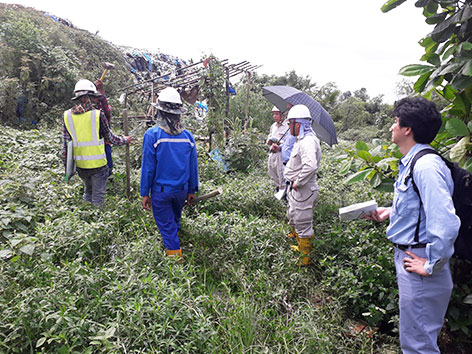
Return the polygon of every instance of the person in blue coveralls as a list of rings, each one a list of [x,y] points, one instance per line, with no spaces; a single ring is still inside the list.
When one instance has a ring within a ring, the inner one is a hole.
[[[392,126],[392,141],[398,145],[403,156],[399,163],[399,172],[395,183],[393,204],[391,208],[380,207],[365,218],[380,221],[390,218],[390,223],[386,231],[387,237],[395,246],[394,262],[396,270],[399,293],[399,310],[400,314],[399,329],[401,350],[404,354],[417,353],[440,353],[437,342],[438,336],[441,330],[453,287],[449,265],[449,259],[454,251],[454,244],[460,225],[460,220],[456,214],[452,199],[454,186],[449,169],[440,157],[434,154],[425,155],[417,160],[412,176],[421,196],[422,205],[409,177],[412,160],[417,153],[425,149],[431,149],[430,145],[442,125],[441,115],[432,102],[420,97],[402,99],[395,104],[393,112],[395,120]]]
[[[186,112],[179,94],[175,88],[167,87],[160,92],[157,103],[152,104],[157,108],[158,120],[157,125],[147,130],[144,136],[142,151],[141,183],[140,190],[143,208],[147,210],[152,210],[158,228],[161,234],[168,257],[182,258],[182,251],[179,238],[180,223],[182,210],[186,202],[191,205],[198,188],[198,169],[196,145],[193,135],[181,126],[180,115]]]

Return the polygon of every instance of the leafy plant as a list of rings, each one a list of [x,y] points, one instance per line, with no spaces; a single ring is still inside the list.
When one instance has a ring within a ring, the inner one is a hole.
[[[443,111],[443,133],[436,138],[437,144],[441,146],[452,161],[458,162],[460,166],[472,171],[472,145],[471,140],[472,122],[471,118],[472,106],[472,42],[472,4],[468,1],[432,0],[420,0],[415,3],[415,7],[422,7],[426,23],[434,26],[433,31],[420,41],[420,45],[424,48],[425,52],[421,59],[426,64],[413,64],[407,65],[400,69],[400,74],[407,76],[419,76],[414,86],[414,90],[430,100],[436,92],[450,104]],[[382,11],[387,12],[401,4],[406,0],[390,0],[382,7]]]
[[[349,175],[343,182],[349,185],[356,182],[365,181],[369,182],[372,187],[378,190],[388,192],[393,192],[393,184],[395,176],[398,174],[398,162],[402,155],[395,144],[385,145],[378,139],[374,139],[371,147],[362,141],[358,141],[355,146],[355,150],[345,149],[348,155],[340,155],[338,159],[342,162],[340,168],[340,175],[344,176],[353,171],[356,171]]]

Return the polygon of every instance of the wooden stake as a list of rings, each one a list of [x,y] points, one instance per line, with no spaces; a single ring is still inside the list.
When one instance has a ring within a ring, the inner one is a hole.
[[[227,67],[225,68],[226,78],[225,82],[226,90],[226,99],[225,116],[224,129],[225,133],[225,137],[226,143],[228,142],[230,129],[228,125],[229,125],[229,103],[230,98],[229,89],[229,68]]]
[[[197,197],[193,199],[194,204],[195,203],[211,198],[220,194],[224,191],[223,190],[221,187],[213,191],[203,195]]]
[[[248,116],[248,110],[249,98],[250,86],[251,72],[247,72],[247,94],[245,108],[245,115],[244,128],[244,132],[247,132]]]
[[[129,150],[130,152],[129,144],[126,144],[126,195],[129,199],[130,195],[130,157]],[[124,110],[123,108],[123,122],[124,136],[128,136],[129,132],[128,119],[128,115],[126,107]],[[125,99],[125,108],[126,106],[126,97]]]

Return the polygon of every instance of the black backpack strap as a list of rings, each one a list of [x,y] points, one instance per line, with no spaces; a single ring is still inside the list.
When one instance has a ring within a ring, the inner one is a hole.
[[[418,196],[420,201],[418,218],[416,227],[415,232],[414,240],[417,244],[419,241],[419,229],[421,218],[421,209],[423,204],[421,198],[418,187],[417,186],[414,180],[413,175],[413,170],[416,163],[418,159],[427,154],[431,154],[432,153],[437,155],[440,156],[435,150],[431,149],[424,149],[415,154],[415,155],[412,160],[410,166],[410,170],[408,175],[405,179],[404,182],[405,186],[410,178],[411,178],[414,191],[416,192]]]

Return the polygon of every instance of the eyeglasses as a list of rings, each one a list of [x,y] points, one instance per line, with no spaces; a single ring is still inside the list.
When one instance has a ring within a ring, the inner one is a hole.
[[[292,125],[296,123],[296,121],[294,120],[289,120],[288,122],[289,126],[291,123]]]

